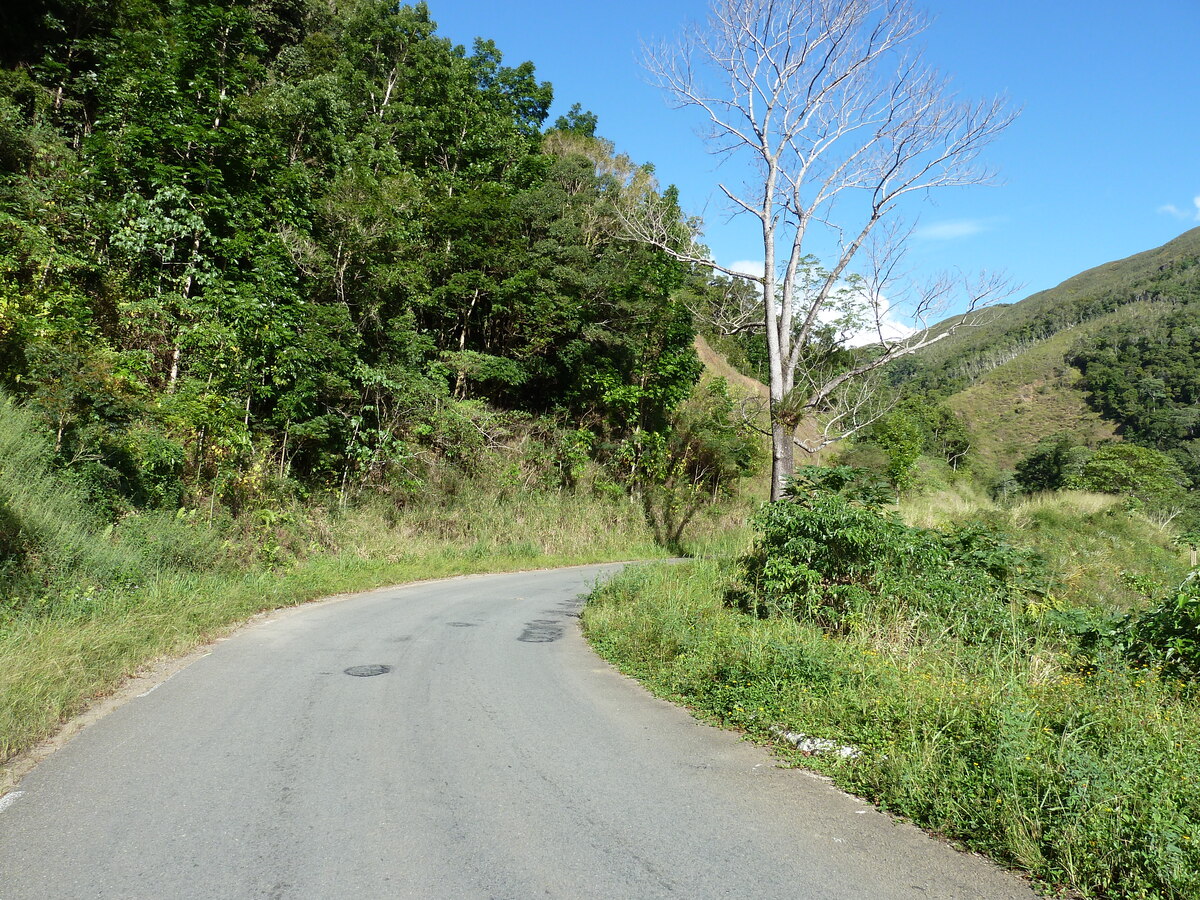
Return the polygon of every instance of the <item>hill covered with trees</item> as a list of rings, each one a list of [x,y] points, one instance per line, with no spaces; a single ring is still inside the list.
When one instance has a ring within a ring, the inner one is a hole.
[[[439,36],[428,8],[368,0],[314,3],[303,0],[111,0],[99,3],[52,0],[7,11],[0,60],[0,384],[45,422],[61,468],[112,515],[142,507],[176,508],[205,496],[236,510],[252,505],[273,479],[317,491],[370,487],[403,496],[424,488],[434,464],[469,465],[507,429],[539,433],[553,456],[592,455],[635,484],[666,465],[670,418],[700,374],[690,314],[672,297],[691,274],[664,254],[620,240],[608,210],[615,191],[654,191],[652,176],[595,135],[596,118],[577,107],[548,127],[552,90],[528,61],[511,67],[493,42],[480,39],[468,50]],[[671,190],[655,195],[666,210],[675,209]]]
[[[1053,288],[1032,295],[1017,303],[996,306],[972,317],[972,327],[963,328],[913,356],[897,362],[891,369],[893,382],[943,394],[958,392],[1035,344],[1135,303],[1186,302],[1200,297],[1200,270],[1196,269],[1200,253],[1200,228],[1195,228],[1160,247],[1089,269]]]
[[[1156,497],[1171,495],[1170,510],[1197,515],[1196,491],[1200,478],[1198,418],[1200,407],[1200,229],[1194,229],[1161,247],[1097,267],[1015,304],[986,311],[973,327],[964,328],[892,368],[890,377],[899,392],[917,403],[945,403],[968,429],[979,476],[1004,491],[1004,478],[1015,476],[1017,489],[1033,491],[1071,486],[1125,492],[1138,480],[1165,478],[1176,485],[1175,490],[1154,489]],[[1122,456],[1126,471],[1082,476],[1090,453],[1116,440],[1131,445],[1127,450],[1103,452]]]

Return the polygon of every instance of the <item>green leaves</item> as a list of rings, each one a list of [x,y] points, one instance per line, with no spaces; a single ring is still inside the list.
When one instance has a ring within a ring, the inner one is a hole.
[[[1191,680],[1200,679],[1200,580],[1193,574],[1176,591],[1154,606],[1126,617],[1115,631],[1114,636],[1133,660],[1144,665],[1156,667],[1170,676]]]
[[[958,526],[942,531],[905,526],[892,511],[882,508],[883,493],[866,472],[848,467],[805,467],[791,483],[787,499],[765,505],[754,520],[758,534],[753,550],[742,561],[744,589],[739,602],[752,611],[798,618],[838,632],[856,631],[869,622],[899,618],[909,619],[919,640],[949,631],[965,642],[987,641],[1014,628],[1013,612],[1031,614],[1045,602],[1052,585],[1041,557],[1012,545],[1001,533],[981,524]]]
[[[22,393],[57,436],[64,465],[101,486],[109,504],[175,504],[183,496],[163,480],[180,479],[193,491],[248,501],[270,473],[318,488],[382,482],[418,452],[468,460],[457,434],[478,434],[467,411],[491,406],[557,417],[556,426],[588,428],[596,456],[635,460],[620,484],[666,479],[672,429],[683,429],[681,458],[699,459],[722,442],[673,416],[699,376],[690,313],[677,296],[684,272],[665,255],[617,241],[612,226],[611,193],[631,179],[682,223],[675,197],[595,134],[595,116],[574,108],[552,140],[541,135],[553,93],[529,61],[509,66],[491,40],[463,48],[438,35],[426,5],[354,0],[332,6],[291,1],[251,4],[226,0],[116,0],[97,9],[63,0],[55,18],[21,25],[36,36],[39,63],[0,73],[0,385]],[[118,436],[135,430],[146,455],[127,449]],[[132,413],[115,400],[136,397]],[[157,486],[138,487],[139,470]],[[95,375],[89,389],[74,374]]]
[[[1105,444],[1095,450],[1075,445],[1070,435],[1063,434],[1043,440],[1016,467],[1016,480],[1026,493],[1066,489],[1125,495],[1133,502],[1144,506],[1146,512],[1166,523],[1186,512],[1188,521],[1195,516],[1196,500],[1189,490],[1193,481],[1174,458],[1155,449],[1125,442]]]

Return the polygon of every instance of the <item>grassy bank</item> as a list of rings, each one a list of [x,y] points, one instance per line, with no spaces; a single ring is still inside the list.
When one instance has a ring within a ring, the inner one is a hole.
[[[157,657],[184,653],[259,611],[333,594],[434,577],[660,556],[640,508],[626,498],[521,487],[494,479],[465,482],[403,505],[379,499],[349,505],[285,502],[232,517],[220,509],[132,514],[110,526],[93,514],[80,490],[46,467],[47,449],[32,429],[0,429],[0,762],[28,749],[92,700],[113,690],[123,679]],[[9,407],[8,422],[21,426],[20,414]]]
[[[729,557],[630,572],[597,592],[584,611],[585,632],[602,655],[662,696],[687,704],[706,717],[780,746],[793,760],[823,772],[854,793],[1055,887],[1098,898],[1184,898],[1200,896],[1200,716],[1185,684],[1101,650],[1084,661],[1060,623],[1074,621],[1068,606],[1100,583],[1088,557],[1094,546],[1122,535],[1133,545],[1139,524],[1104,524],[1100,510],[1073,518],[1075,534],[1060,532],[1063,564],[1077,581],[1052,628],[1048,614],[1028,609],[986,641],[967,641],[894,615],[888,627],[887,597],[866,626],[835,631],[785,617],[760,618],[731,608],[724,599],[736,566]],[[857,749],[849,759],[830,752],[805,758],[776,737],[782,729]],[[1019,513],[1043,521],[1051,514],[1032,507]],[[921,627],[936,637],[914,640]]]

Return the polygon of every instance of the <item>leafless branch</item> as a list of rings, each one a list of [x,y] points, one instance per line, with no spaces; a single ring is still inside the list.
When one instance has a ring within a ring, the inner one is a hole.
[[[714,152],[750,161],[755,177],[744,186],[718,185],[735,210],[754,219],[763,236],[764,273],[759,279],[709,261],[646,191],[629,190],[619,204],[618,219],[629,236],[656,245],[678,259],[760,285],[760,317],[767,336],[773,428],[773,496],[779,496],[791,468],[798,414],[820,415],[825,441],[859,428],[870,404],[855,388],[888,362],[935,342],[971,322],[969,314],[932,328],[933,317],[952,303],[971,311],[1004,295],[1002,280],[945,278],[919,288],[902,286],[902,258],[909,231],[895,222],[905,198],[938,188],[987,183],[994,175],[980,160],[982,152],[1016,117],[1002,98],[964,102],[926,61],[918,40],[929,19],[908,0],[712,0],[707,20],[687,26],[678,41],[644,47],[644,67],[675,105],[700,111]],[[837,375],[805,367],[829,332],[856,322],[873,334],[876,349]],[[916,324],[916,333],[900,335],[892,324],[899,312]],[[813,259],[813,247],[822,252],[823,266]]]

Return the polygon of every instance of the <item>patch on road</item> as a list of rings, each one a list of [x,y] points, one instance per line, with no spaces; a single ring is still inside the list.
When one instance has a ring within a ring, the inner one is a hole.
[[[529,622],[518,639],[520,642],[539,643],[553,642],[563,637],[563,629],[557,620],[540,619]]]
[[[391,671],[392,667],[388,665],[378,664],[370,664],[368,665],[353,666],[344,670],[345,674],[357,677],[370,677],[385,674]]]

